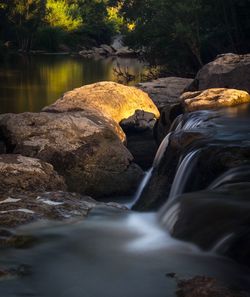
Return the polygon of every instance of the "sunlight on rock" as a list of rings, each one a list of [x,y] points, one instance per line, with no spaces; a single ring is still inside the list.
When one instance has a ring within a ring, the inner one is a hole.
[[[214,89],[203,90],[205,91],[188,92],[184,93],[181,97],[186,110],[190,112],[192,111],[204,109],[214,109],[224,107],[228,107],[237,105],[250,102],[250,95],[245,91],[233,89],[219,88],[212,88]]]
[[[64,94],[64,96],[48,107],[44,108],[44,111],[62,112],[80,110],[95,110],[105,116],[112,119],[118,123],[134,114],[136,110],[144,110],[142,111],[153,113],[157,119],[159,116],[159,111],[150,98],[146,93],[134,87],[130,87],[112,82],[100,82],[93,84],[84,86],[73,90]]]

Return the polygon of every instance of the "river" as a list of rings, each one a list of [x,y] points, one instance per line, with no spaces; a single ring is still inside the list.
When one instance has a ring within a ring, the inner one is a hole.
[[[128,69],[129,73],[136,76],[134,83],[140,81],[144,66],[141,62],[136,59],[119,58],[99,59],[93,59],[83,58],[78,56],[60,55],[10,55],[0,62],[0,113],[4,113],[11,112],[18,113],[27,111],[36,112],[40,111],[43,107],[49,105],[59,98],[65,92],[84,85],[101,81],[117,81],[117,77],[112,70],[119,64],[123,70]]]

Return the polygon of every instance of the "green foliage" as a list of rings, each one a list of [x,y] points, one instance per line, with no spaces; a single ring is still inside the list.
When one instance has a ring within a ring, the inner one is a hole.
[[[50,27],[55,27],[60,28],[66,31],[73,31],[79,28],[82,24],[82,20],[79,15],[78,12],[78,6],[74,3],[69,4],[69,1],[65,0],[47,0],[46,6],[46,10],[45,21]]]
[[[21,50],[25,51],[29,51],[33,46],[55,51],[58,50],[60,43],[65,43],[70,46],[75,47],[79,44],[86,45],[96,45],[102,43],[106,43],[110,42],[113,35],[119,33],[122,29],[123,18],[119,16],[119,9],[110,7],[108,0],[0,0],[0,37],[4,40],[13,40],[17,41]]]
[[[131,47],[138,49],[143,49],[147,57],[153,64],[157,64],[161,63],[166,64],[182,73],[188,72],[192,70],[196,71],[200,66],[218,54],[225,52],[232,52],[240,53],[250,51],[250,22],[248,16],[250,9],[250,0],[147,0],[143,1],[139,0],[117,1],[113,0],[113,4],[118,3],[121,7],[122,13],[127,22],[133,22],[135,25],[135,29],[127,35],[127,40]]]

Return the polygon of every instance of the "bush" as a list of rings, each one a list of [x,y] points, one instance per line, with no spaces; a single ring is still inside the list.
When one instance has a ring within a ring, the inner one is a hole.
[[[36,36],[34,44],[35,48],[43,49],[44,50],[54,52],[59,50],[59,48],[60,44],[64,43],[64,41],[66,38],[67,33],[62,30],[62,29],[55,27],[41,27],[43,28],[39,28],[37,33]]]

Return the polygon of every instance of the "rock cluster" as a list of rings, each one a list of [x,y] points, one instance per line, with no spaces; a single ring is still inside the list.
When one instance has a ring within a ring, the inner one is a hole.
[[[186,90],[190,91],[204,90],[212,88],[229,88],[247,91],[250,92],[250,54],[240,55],[230,53],[228,54],[220,55],[213,61],[205,65],[197,74],[194,80]]]
[[[99,47],[94,47],[89,49],[87,48],[83,48],[79,53],[79,55],[88,58],[108,57],[136,57],[137,53],[133,50],[126,46],[121,46],[120,48],[116,48],[112,46],[104,44],[103,44]]]
[[[134,158],[126,146],[126,127],[140,127],[139,132],[151,129],[159,115],[159,111],[146,93],[132,87],[127,87],[111,82],[102,82],[73,90],[39,113],[5,114],[0,115],[0,170],[1,220],[6,226],[31,221],[35,218],[56,218],[71,217],[77,213],[83,216],[87,214],[86,209],[90,209],[96,202],[86,206],[86,194],[95,198],[117,196],[132,194],[135,190],[143,174],[142,169],[135,163]],[[46,195],[48,201],[52,201],[50,205],[42,203],[37,197]],[[82,194],[82,196],[73,196],[65,190]],[[124,132],[120,125],[123,120]],[[149,115],[137,117],[138,114]],[[137,121],[132,121],[133,117],[137,118]]]

